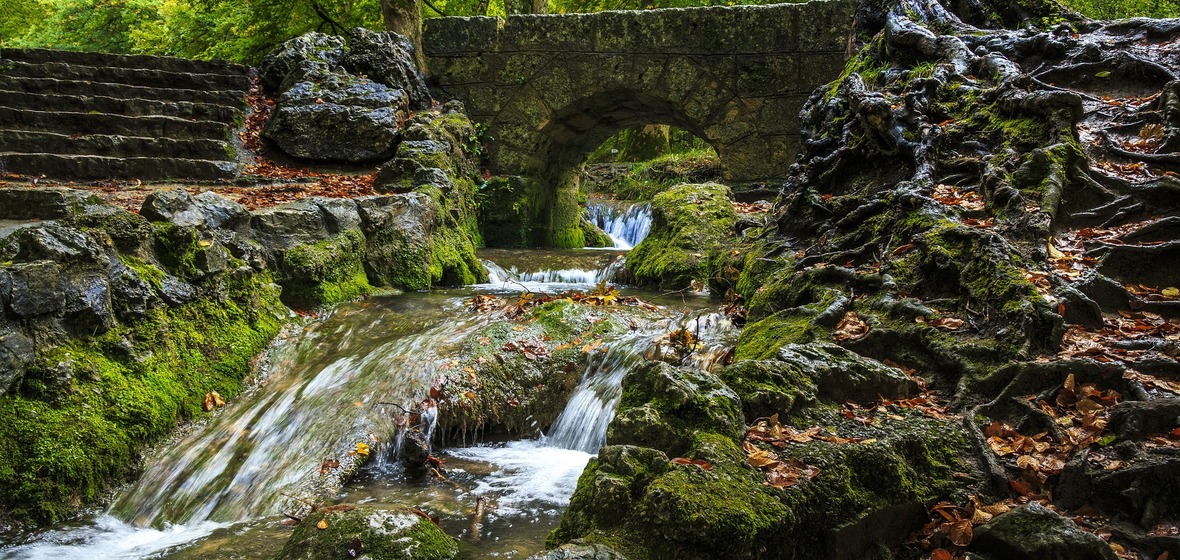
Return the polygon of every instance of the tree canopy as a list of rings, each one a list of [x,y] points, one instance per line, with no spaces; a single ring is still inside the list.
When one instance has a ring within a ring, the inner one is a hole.
[[[249,63],[258,61],[269,49],[288,39],[313,30],[338,34],[351,27],[383,28],[381,0],[83,0],[0,0],[0,45],[11,47],[42,47],[78,50],[169,55],[201,59],[225,59]],[[421,7],[423,17],[446,15],[500,15],[524,12],[562,13],[718,5],[770,3],[774,0],[427,0]],[[1088,16],[1103,19],[1137,16],[1180,17],[1180,0],[1062,0],[1065,5]]]

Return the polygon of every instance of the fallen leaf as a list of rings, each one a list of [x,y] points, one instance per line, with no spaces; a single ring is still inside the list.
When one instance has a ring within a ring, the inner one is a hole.
[[[949,541],[957,546],[965,547],[970,543],[973,537],[973,530],[971,520],[965,519],[960,520],[943,524],[942,529],[946,534]]]
[[[869,331],[869,325],[859,318],[855,312],[849,310],[843,317],[836,327],[833,339],[838,341],[851,340],[857,340],[867,335]]]
[[[321,519],[316,525],[319,530],[323,530],[327,529],[329,525],[326,519]]]

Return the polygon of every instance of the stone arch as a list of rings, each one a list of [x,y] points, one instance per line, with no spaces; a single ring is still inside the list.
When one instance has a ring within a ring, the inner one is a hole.
[[[554,246],[571,247],[583,245],[578,195],[581,166],[590,153],[609,137],[623,129],[648,124],[664,124],[687,130],[711,145],[720,156],[724,175],[731,180],[758,176],[762,169],[749,169],[751,161],[763,165],[768,155],[743,153],[753,147],[764,148],[766,143],[744,142],[757,134],[756,113],[710,71],[687,59],[658,59],[647,65],[643,60],[620,62],[619,57],[599,64],[549,64],[550,71],[536,74],[520,87],[493,120],[488,130],[495,140],[491,155],[492,168],[529,177],[534,183],[533,197],[538,201],[536,221],[541,225],[543,239]]]

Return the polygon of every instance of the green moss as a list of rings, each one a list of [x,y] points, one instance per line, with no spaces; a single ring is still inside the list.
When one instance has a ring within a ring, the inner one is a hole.
[[[377,559],[412,558],[416,560],[450,560],[458,553],[457,542],[429,520],[416,514],[408,508],[380,509],[364,506],[359,506],[348,511],[330,511],[326,513],[315,513],[298,525],[277,558],[291,560],[313,558],[350,558],[349,549],[354,546],[354,540],[361,541],[365,556]],[[318,526],[321,521],[326,525],[322,530]]]
[[[822,330],[812,326],[812,316],[790,311],[780,311],[754,322],[747,324],[740,334],[735,352],[735,360],[756,360],[772,358],[784,344],[809,342],[821,337]]]
[[[133,468],[135,456],[143,446],[171,432],[178,421],[201,415],[204,393],[213,390],[228,398],[241,391],[241,381],[251,370],[251,361],[279,331],[281,307],[268,273],[226,278],[224,300],[202,300],[176,308],[157,309],[138,322],[118,326],[95,338],[75,340],[39,357],[20,392],[0,397],[0,506],[13,517],[47,521],[59,520],[98,498],[105,490],[124,480]],[[69,385],[48,395],[46,381],[64,368],[72,373]],[[155,267],[140,266],[146,273]]]
[[[696,280],[703,285],[711,275],[716,261],[728,248],[736,221],[736,214],[731,203],[728,188],[722,185],[710,183],[697,185],[683,184],[657,195],[652,202],[653,223],[651,233],[627,255],[627,268],[638,284],[657,285],[665,289],[683,289]]]
[[[170,222],[153,222],[152,226],[156,249],[162,264],[178,277],[185,279],[191,279],[198,278],[201,274],[197,265],[197,257],[202,248],[199,244],[202,240],[200,232],[196,228],[179,226]]]
[[[658,477],[647,486],[637,509],[638,527],[646,529],[652,551],[660,551],[663,557],[729,558],[755,557],[767,536],[784,531],[792,518],[791,511],[774,495],[775,491],[761,484],[756,472],[744,466],[744,455],[733,440],[715,434],[699,433],[694,442],[694,457],[709,461],[713,467],[709,472],[694,466],[679,466]]]
[[[283,293],[283,301],[294,306],[311,307],[334,304],[357,299],[372,292],[364,270],[363,261],[366,240],[360,230],[350,230],[314,244],[296,246],[283,253],[281,262]]]

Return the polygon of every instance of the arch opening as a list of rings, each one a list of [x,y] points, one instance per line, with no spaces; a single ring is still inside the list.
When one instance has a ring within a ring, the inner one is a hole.
[[[720,169],[724,169],[724,144],[708,137],[705,124],[692,120],[679,105],[643,92],[623,90],[603,93],[584,98],[552,114],[537,132],[546,148],[539,153],[540,168],[535,175],[544,201],[542,208],[548,215],[549,237],[554,245],[560,247],[582,247],[602,240],[598,229],[584,220],[580,203],[584,196],[583,189],[584,165],[601,146],[626,131],[653,126],[670,127],[683,135],[697,139],[702,151],[711,152]]]

